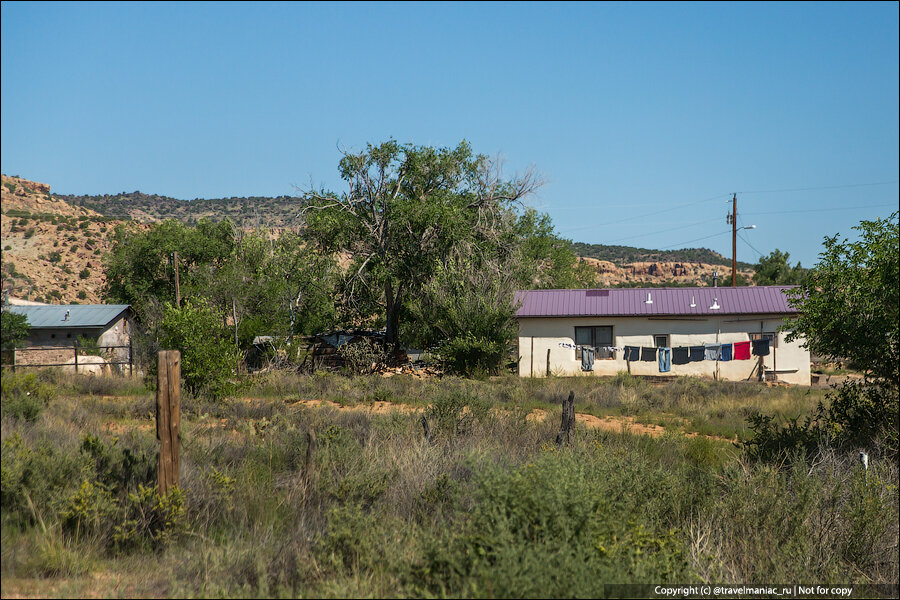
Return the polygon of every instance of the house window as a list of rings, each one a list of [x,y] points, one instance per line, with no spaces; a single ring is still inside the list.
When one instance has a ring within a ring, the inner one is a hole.
[[[777,336],[775,332],[765,332],[763,333],[750,333],[748,338],[752,341],[763,339],[769,339],[769,343],[771,348],[777,348]]]
[[[575,342],[577,346],[587,346],[595,348],[595,358],[602,359],[614,359],[614,353],[601,351],[600,348],[613,346],[613,326],[592,326],[590,327],[575,327]],[[576,351],[576,360],[581,360],[581,352],[580,349]]]
[[[658,335],[654,335],[654,343],[655,347],[659,348],[664,347],[670,347],[669,342],[669,336],[665,334]]]

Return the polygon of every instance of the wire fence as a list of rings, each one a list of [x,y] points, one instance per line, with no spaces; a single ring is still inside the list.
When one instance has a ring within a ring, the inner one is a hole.
[[[124,345],[95,345],[87,346],[80,344],[75,340],[72,345],[36,346],[18,347],[2,351],[2,364],[4,369],[11,369],[14,373],[17,369],[59,367],[74,368],[74,372],[94,372],[105,369],[113,373],[126,374],[126,366],[129,377],[134,374],[134,353],[132,344]],[[98,361],[89,357],[96,357],[102,359]]]

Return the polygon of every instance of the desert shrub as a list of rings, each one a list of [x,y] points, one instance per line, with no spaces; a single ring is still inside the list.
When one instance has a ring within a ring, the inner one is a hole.
[[[858,382],[849,381],[828,393],[826,402],[820,402],[814,414],[803,419],[788,419],[783,425],[771,416],[752,414],[747,418],[754,436],[742,445],[750,458],[758,460],[782,460],[787,456],[799,452],[811,458],[824,446],[846,449],[867,448],[873,452],[895,458],[898,454],[898,432],[900,428],[897,388],[882,381]]]
[[[3,416],[8,416],[29,421],[35,421],[56,392],[54,387],[38,378],[35,373],[6,373],[0,380],[2,402],[0,406]]]
[[[453,436],[469,433],[476,422],[483,422],[489,414],[491,403],[467,389],[450,389],[437,394],[426,411],[425,416],[433,426],[436,432],[440,432],[448,436]]]
[[[82,279],[86,279],[90,277],[91,273],[90,269],[86,268],[83,268],[79,273],[79,278]]]
[[[47,256],[47,260],[52,263],[57,263],[61,261],[62,257],[61,253],[57,251],[53,251]]]
[[[528,464],[509,470],[496,468],[485,471],[479,479],[470,518],[461,530],[445,532],[431,542],[412,578],[415,593],[449,594],[455,596],[543,597],[549,594],[562,597],[599,597],[605,583],[685,581],[689,576],[683,545],[678,533],[653,520],[643,504],[653,502],[654,495],[646,494],[664,475],[657,471],[626,470],[630,485],[615,467],[620,461],[594,461],[569,452],[543,454]]]
[[[84,457],[59,446],[50,441],[42,440],[32,444],[26,442],[18,432],[2,441],[2,485],[0,489],[4,518],[15,524],[33,524],[44,518],[54,516],[59,498],[80,481],[80,475],[86,464]]]
[[[326,514],[327,526],[315,549],[322,562],[335,570],[347,569],[357,571],[361,569],[377,569],[384,559],[381,540],[383,536],[383,524],[374,514],[368,513],[357,503],[330,508]]]
[[[477,336],[470,331],[444,341],[438,348],[438,352],[443,362],[444,368],[449,372],[469,377],[482,378],[499,372],[508,349],[508,340],[498,337]]]
[[[180,488],[174,488],[164,495],[160,495],[154,486],[145,487],[141,483],[136,491],[129,493],[122,507],[119,522],[114,528],[112,541],[115,548],[123,551],[150,549],[159,550],[185,533],[188,529],[184,503],[184,496]]]

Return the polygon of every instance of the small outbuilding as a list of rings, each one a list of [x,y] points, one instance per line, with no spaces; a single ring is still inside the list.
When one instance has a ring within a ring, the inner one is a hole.
[[[114,362],[129,361],[130,330],[132,313],[130,305],[11,305],[5,308],[12,313],[26,315],[29,331],[24,343],[25,351],[17,352],[16,363],[24,365],[31,363],[50,364],[72,362],[74,346],[79,338],[86,338],[96,342],[98,347]]]
[[[517,291],[518,351],[518,372],[521,377],[539,377],[547,375],[614,375],[621,371],[650,376],[705,376],[726,380],[772,379],[798,385],[810,385],[810,355],[801,340],[787,341],[781,328],[786,318],[797,314],[797,310],[788,305],[785,293],[792,286],[760,286],[756,287],[640,288],[537,290]]]

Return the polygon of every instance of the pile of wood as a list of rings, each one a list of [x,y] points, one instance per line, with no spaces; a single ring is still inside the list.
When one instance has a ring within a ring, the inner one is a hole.
[[[381,375],[386,378],[401,374],[415,377],[421,379],[425,379],[435,377],[439,378],[443,375],[443,371],[437,367],[420,363],[408,363],[399,366],[386,368],[381,371]]]

